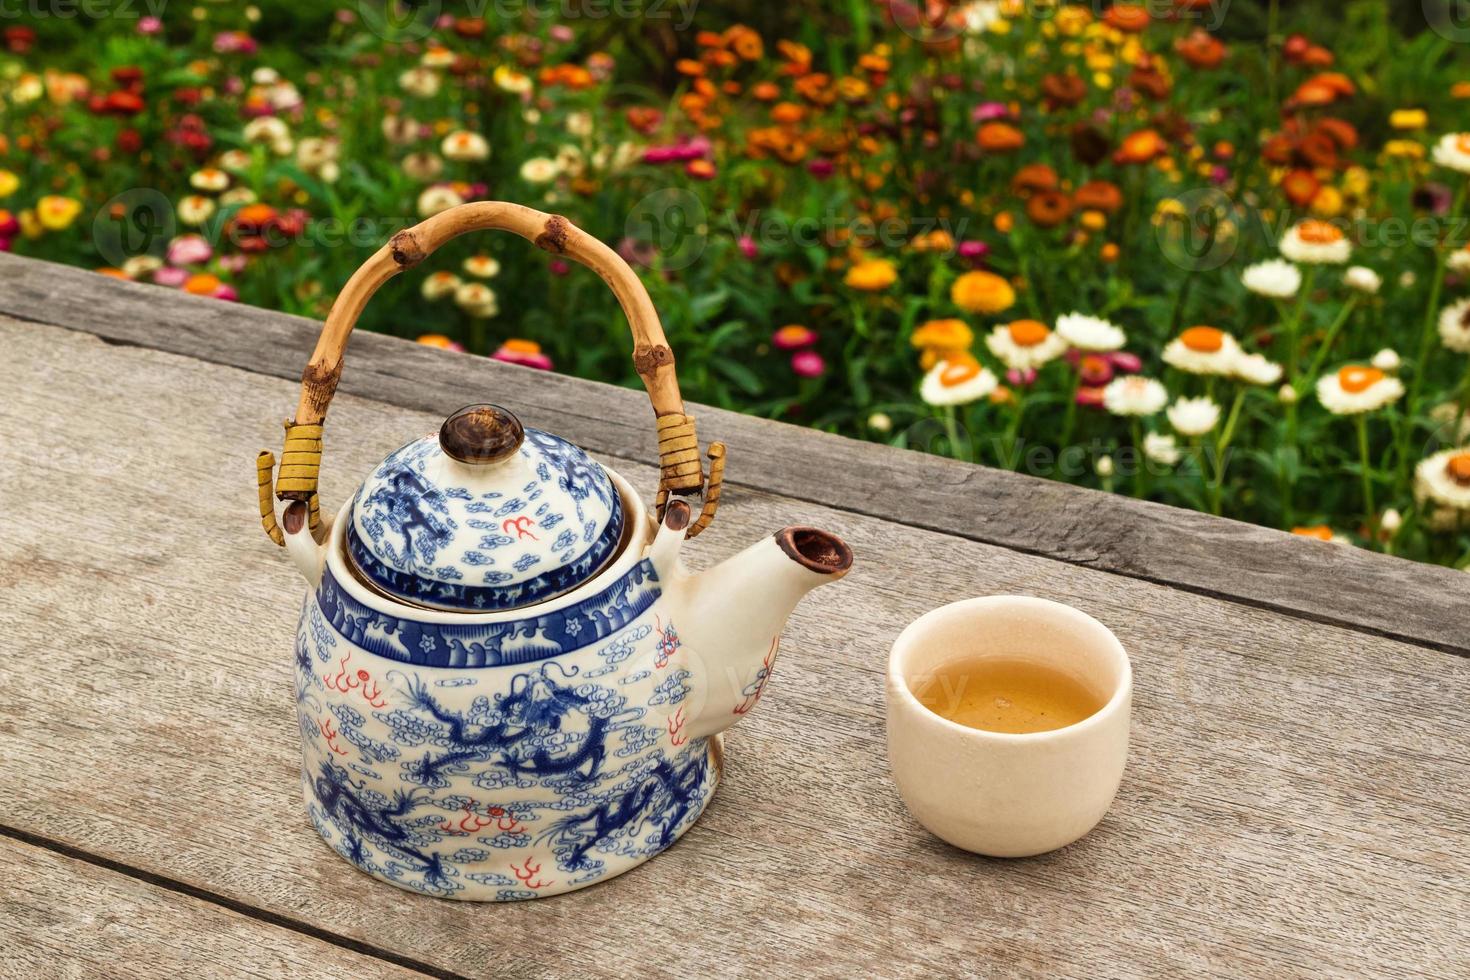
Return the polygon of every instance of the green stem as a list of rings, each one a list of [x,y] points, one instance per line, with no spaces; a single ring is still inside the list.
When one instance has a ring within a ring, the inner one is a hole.
[[[1297,387],[1300,347],[1300,330],[1318,271],[1315,265],[1310,265],[1306,270],[1296,306],[1286,326],[1287,340],[1289,345],[1287,354],[1288,378],[1293,387]]]
[[[1014,390],[1015,403],[1013,415],[1005,433],[1005,450],[1007,454],[1006,464],[1008,469],[1015,470],[1019,467],[1018,448],[1017,441],[1025,410],[1025,386],[1017,386]]]
[[[1299,395],[1303,393],[1304,387],[1300,382],[1305,381],[1308,386],[1314,382],[1319,375],[1323,364],[1338,334],[1349,319],[1359,300],[1355,295],[1344,305],[1337,318],[1329,328],[1313,359],[1306,375],[1295,384]]]
[[[1362,489],[1365,509],[1366,524],[1370,541],[1374,538],[1374,528],[1376,521],[1376,510],[1372,485],[1367,428],[1367,412],[1361,412],[1356,415],[1356,420],[1361,470]]]
[[[957,422],[955,405],[948,405],[944,407],[943,413],[946,435],[949,445],[949,451],[952,458],[962,459],[959,453],[959,443]]]
[[[1138,416],[1133,416],[1131,425],[1134,450],[1134,496],[1140,499],[1146,498],[1148,492],[1141,420]]]
[[[1233,439],[1243,407],[1246,391],[1245,386],[1240,386],[1234,399],[1219,441],[1219,452],[1223,455]]]

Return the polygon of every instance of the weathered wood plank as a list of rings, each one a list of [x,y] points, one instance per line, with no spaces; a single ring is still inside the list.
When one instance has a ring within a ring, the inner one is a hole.
[[[284,977],[313,978],[421,977],[425,975],[225,909],[219,906],[23,842],[0,837],[0,976],[42,978]]]
[[[467,975],[557,976],[587,972],[701,975],[967,973],[1046,976],[1455,977],[1470,973],[1470,863],[1466,735],[1470,730],[1470,660],[966,540],[735,487],[715,529],[690,549],[706,562],[785,522],[828,525],[852,542],[859,562],[844,584],[815,592],[795,618],[765,704],[728,737],[727,781],[702,820],[668,853],[625,877],[546,903],[475,907],[412,896],[364,877],[319,844],[302,814],[289,645],[302,587],[253,519],[253,453],[293,388],[287,382],[59,330],[0,322],[16,378],[0,407],[0,768],[7,821],[31,831],[319,928]],[[1010,862],[974,858],[932,840],[908,818],[887,777],[882,728],[882,672],[888,646],[903,624],[942,601],[993,592],[1027,592],[1072,602],[1114,626],[1134,657],[1137,685],[1133,759],[1114,812],[1082,843],[1040,859]],[[345,394],[337,402],[325,494],[335,504],[383,453],[436,419]],[[616,463],[639,487],[652,487],[652,467]]]
[[[709,408],[696,409],[705,439],[722,439],[730,445],[730,479],[735,483],[1132,577],[1463,653],[1470,653],[1470,580],[1450,570],[1290,537],[1280,532],[1049,481],[865,443]],[[0,314],[91,332],[105,338],[178,353],[284,378],[298,379],[320,326],[315,321],[129,284],[83,271],[0,254]],[[341,391],[443,416],[471,400],[493,400],[509,406],[528,422],[562,434],[591,449],[640,461],[657,458],[647,401],[643,394],[558,375],[527,376],[521,368],[426,348],[382,335],[362,334],[351,345]],[[290,394],[268,413],[281,418],[295,405]],[[274,449],[280,434],[270,431],[261,438]]]

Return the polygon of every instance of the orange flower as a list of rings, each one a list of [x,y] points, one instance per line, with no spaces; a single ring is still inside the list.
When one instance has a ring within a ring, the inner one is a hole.
[[[1139,33],[1146,29],[1150,22],[1150,15],[1146,6],[1130,3],[1116,3],[1105,12],[1103,20],[1106,25],[1120,31],[1128,33]]]
[[[1115,163],[1124,164],[1146,164],[1165,154],[1168,148],[1166,141],[1155,129],[1144,129],[1130,134],[1125,138],[1113,157]]]
[[[691,77],[701,77],[705,72],[705,65],[699,61],[687,58],[679,59],[675,63],[675,68],[681,74]]]
[[[1021,148],[1025,142],[1024,134],[1014,126],[1003,122],[991,121],[981,126],[977,133],[977,141],[981,148],[990,152],[1010,152]]]
[[[1100,257],[1104,262],[1109,263],[1116,262],[1120,254],[1119,246],[1113,243],[1106,243],[1100,251]]]
[[[1077,208],[1087,210],[1095,210],[1112,214],[1121,209],[1123,202],[1122,192],[1116,185],[1108,181],[1097,180],[1089,182],[1077,188],[1074,194],[1074,202]]]
[[[1056,191],[1041,191],[1031,196],[1026,205],[1027,216],[1037,225],[1044,228],[1055,227],[1068,219],[1072,212],[1072,205],[1068,196]]]
[[[1199,27],[1186,36],[1176,41],[1175,47],[1182,58],[1194,67],[1202,69],[1212,69],[1217,67],[1225,60],[1226,48],[1219,40]]]
[[[1049,108],[1072,107],[1083,101],[1087,93],[1087,85],[1080,77],[1073,73],[1061,74],[1052,73],[1043,77],[1041,85],[1042,92]]]
[[[1294,535],[1313,538],[1324,541],[1332,541],[1333,537],[1333,533],[1330,527],[1326,525],[1319,525],[1315,526],[1298,526],[1293,528],[1291,532]]]
[[[1299,169],[1291,172],[1283,179],[1282,184],[1283,191],[1288,199],[1295,205],[1301,207],[1309,205],[1322,187],[1311,171]]]
[[[780,102],[771,109],[771,115],[774,122],[785,125],[793,125],[801,122],[806,117],[806,109],[799,104],[791,102]]]
[[[1052,191],[1058,187],[1059,179],[1054,169],[1047,164],[1037,163],[1023,166],[1011,179],[1011,193],[1021,196],[1040,191]]]
[[[831,105],[836,99],[836,91],[830,84],[830,77],[824,73],[812,73],[801,76],[793,84],[796,92],[803,98],[815,104],[823,106]]]
[[[194,295],[211,296],[220,288],[221,282],[216,276],[206,273],[199,273],[190,276],[185,282],[183,286],[184,291]]]
[[[884,259],[865,259],[850,267],[843,282],[851,288],[869,292],[882,291],[897,282],[896,269],[891,261]]]
[[[780,88],[775,83],[768,81],[764,81],[756,84],[751,90],[751,95],[759,101],[766,102],[774,101],[780,97]]]
[[[1014,290],[1009,282],[996,274],[981,270],[976,270],[962,274],[951,287],[951,299],[954,304],[967,312],[979,314],[994,314],[1002,312],[1014,305],[1016,298]]]
[[[710,48],[720,48],[724,47],[726,42],[725,36],[717,32],[710,31],[699,31],[696,36],[696,44],[701,47]]]
[[[1328,137],[1335,145],[1338,151],[1347,152],[1356,148],[1359,142],[1359,135],[1355,127],[1347,121],[1333,117],[1325,117],[1317,121],[1314,131]]]
[[[955,318],[947,318],[927,321],[916,329],[911,338],[911,343],[915,348],[960,351],[969,349],[973,344],[974,336],[970,327],[962,320]]]
[[[734,25],[725,32],[725,38],[730,47],[743,61],[754,61],[760,59],[764,53],[764,47],[760,35],[749,27],[742,25]]]

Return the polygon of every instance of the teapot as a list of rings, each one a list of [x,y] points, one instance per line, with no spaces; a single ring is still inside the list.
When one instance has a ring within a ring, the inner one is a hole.
[[[848,572],[853,553],[838,537],[811,527],[787,527],[706,571],[693,575],[680,560],[684,542],[708,528],[718,508],[725,447],[712,443],[706,475],[692,418],[685,414],[672,355],[647,291],[617,254],[561,217],[506,203],[478,202],[454,207],[396,235],[354,273],[334,303],[307,368],[279,467],[268,450],[257,458],[261,524],[309,582],[295,639],[295,688],[303,757],[302,784],[310,820],[326,843],[363,872],[408,890],[454,899],[508,901],[556,895],[614,877],[670,847],[697,819],[714,793],[722,768],[721,733],[752,710],[770,677],[785,622],[803,594]],[[392,452],[334,516],[321,514],[317,492],[324,417],[341,373],[346,342],[366,302],[383,284],[459,234],[479,229],[506,229],[596,271],[614,291],[633,329],[635,365],[653,403],[660,451],[660,484],[652,514],[626,479],[560,437],[525,426],[503,407],[480,403],[455,412],[439,429]]]

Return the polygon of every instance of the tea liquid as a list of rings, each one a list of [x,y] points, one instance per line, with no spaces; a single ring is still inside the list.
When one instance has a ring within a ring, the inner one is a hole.
[[[1002,733],[1022,734],[1056,730],[1079,722],[1101,710],[1106,701],[1074,677],[1051,667],[1023,659],[1007,658],[980,658],[953,662],[916,681],[913,692],[923,706],[947,719],[968,727]]]

